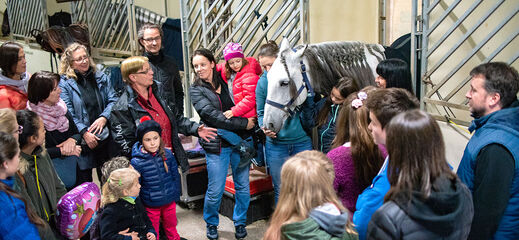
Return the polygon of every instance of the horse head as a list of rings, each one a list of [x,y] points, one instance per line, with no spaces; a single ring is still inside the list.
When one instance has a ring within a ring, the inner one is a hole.
[[[303,55],[308,45],[293,49],[285,37],[282,42],[278,56],[267,75],[268,83],[268,89],[265,107],[264,118],[264,127],[277,133],[282,127],[285,120],[296,112],[296,108],[306,100],[308,92],[311,88],[309,79],[303,79],[301,64],[306,62]]]

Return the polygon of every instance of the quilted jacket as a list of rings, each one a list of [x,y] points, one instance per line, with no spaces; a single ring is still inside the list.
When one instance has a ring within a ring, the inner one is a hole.
[[[233,116],[250,118],[256,116],[256,102],[255,91],[259,77],[262,72],[261,68],[256,59],[252,57],[247,58],[248,64],[243,67],[236,75],[233,82],[233,96],[235,105],[232,109]],[[217,65],[217,71],[221,72],[222,79],[227,82],[225,67],[225,63],[221,63]]]

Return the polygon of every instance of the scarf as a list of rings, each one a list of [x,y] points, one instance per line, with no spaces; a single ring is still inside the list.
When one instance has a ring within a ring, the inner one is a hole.
[[[47,131],[52,131],[57,130],[60,132],[64,132],[68,131],[69,127],[69,121],[66,116],[67,111],[67,107],[64,101],[60,98],[57,104],[50,106],[42,102],[35,104],[27,102],[27,108],[33,111],[39,115],[43,120],[44,126]]]
[[[17,88],[25,93],[27,92],[27,87],[29,78],[29,74],[27,72],[22,74],[21,76],[21,80],[15,80],[7,77],[0,72],[0,85],[4,85],[16,87]]]

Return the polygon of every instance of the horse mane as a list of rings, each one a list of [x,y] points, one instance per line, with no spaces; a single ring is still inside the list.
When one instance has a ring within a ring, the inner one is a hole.
[[[340,78],[347,76],[355,80],[359,88],[375,84],[373,73],[366,59],[364,47],[381,62],[379,55],[383,56],[383,52],[377,44],[369,44],[353,41],[348,42],[328,42],[316,44],[310,44],[303,54],[306,58],[311,68],[309,72],[312,80],[312,86],[316,92],[324,94],[329,94]],[[298,49],[304,47],[300,45],[295,48]]]

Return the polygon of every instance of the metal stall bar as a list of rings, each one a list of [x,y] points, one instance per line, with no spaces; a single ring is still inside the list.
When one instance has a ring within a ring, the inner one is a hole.
[[[429,56],[450,36],[471,13],[482,3],[482,0],[480,0],[476,2],[469,8],[469,10],[464,13],[449,29],[433,46],[429,51]],[[429,31],[427,37],[429,37],[432,32],[433,31]]]
[[[437,92],[455,73],[471,58],[494,36],[501,28],[505,25],[516,15],[519,10],[519,4],[517,10],[510,15],[494,28],[494,30],[489,33],[477,46],[475,46],[472,50],[460,63],[451,70],[451,72],[445,76],[443,80],[438,83],[435,87],[431,89],[431,92]],[[452,95],[448,94],[451,96],[448,98],[444,100],[449,100]]]
[[[13,36],[29,41],[34,40],[30,33],[32,29],[44,30],[48,28],[48,21],[46,5],[46,0],[7,0],[6,4],[6,8],[8,13],[9,23],[9,27]]]
[[[517,28],[514,34],[510,35],[510,37],[506,40],[494,51],[485,59],[482,63],[490,62],[491,61],[505,48],[518,36],[519,36],[519,28]],[[446,102],[447,101],[449,100],[470,81],[471,77],[469,76],[468,76],[456,87],[445,97]],[[471,56],[475,55],[471,52]]]
[[[251,56],[257,49],[266,36],[267,34],[274,25],[273,23],[278,21],[277,20],[282,16],[282,12],[280,8],[276,13],[273,18],[265,29],[263,29],[263,32],[252,45],[247,53],[247,56]],[[287,27],[289,22],[285,21],[290,17],[295,18],[294,14],[298,14],[298,11],[294,11],[297,7],[297,2],[294,2],[288,11],[289,12],[293,13],[289,15],[287,14],[281,22],[282,22],[284,26],[285,24]],[[273,39],[277,39],[275,38],[273,37]]]
[[[447,17],[461,1],[462,0],[457,0],[448,7],[448,8],[440,17],[429,29],[429,33],[434,32],[434,31]],[[434,7],[434,6],[429,8],[430,9],[429,13]],[[439,4],[439,1],[438,2]]]
[[[482,23],[490,17],[493,12],[495,12],[498,7],[502,4],[504,0],[500,0],[497,4],[493,6],[493,8],[486,12],[486,14],[480,18],[476,24],[466,33],[464,35],[455,45],[450,48],[447,52],[427,73],[427,75],[431,75],[433,73],[441,66],[443,62],[453,54],[460,46],[463,43],[468,39],[476,29],[480,27]],[[431,97],[431,95],[435,93],[434,92],[430,92],[426,94],[427,97]],[[430,57],[428,53],[427,55],[423,57]],[[426,46],[428,45],[423,45]]]
[[[420,91],[422,94],[425,93],[425,85],[423,82],[425,76],[424,76],[427,71],[427,53],[428,39],[427,34],[429,27],[429,22],[428,13],[426,16],[422,15],[422,39],[421,66],[422,80],[421,89]],[[429,9],[429,0],[422,0],[422,12],[425,12],[425,10]],[[424,103],[422,99],[421,99],[420,103],[420,107],[422,110],[425,109]]]

